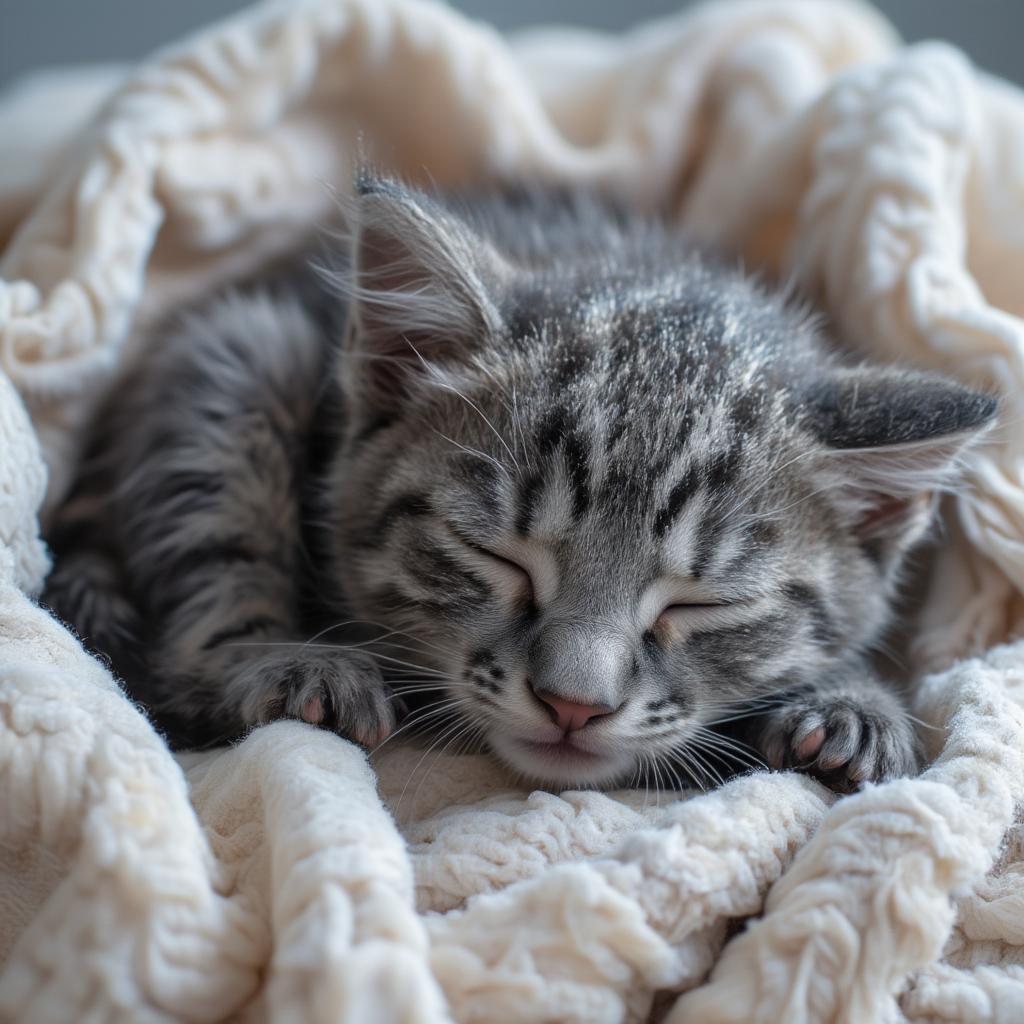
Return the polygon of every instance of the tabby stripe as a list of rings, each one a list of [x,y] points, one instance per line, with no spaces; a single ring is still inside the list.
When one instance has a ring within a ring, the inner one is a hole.
[[[738,438],[734,438],[727,449],[716,454],[707,468],[706,477],[706,483],[712,494],[732,484],[739,469],[741,458],[741,446]]]
[[[714,628],[695,632],[684,642],[687,652],[702,658],[718,671],[725,673],[732,681],[743,677],[745,665],[761,661],[777,651],[783,642],[791,633],[788,620],[777,613],[769,613],[761,618],[741,625]]]
[[[474,455],[466,454],[458,457],[457,464],[462,475],[469,481],[482,487],[496,489],[498,485],[499,470],[495,465]]]
[[[882,540],[878,538],[867,538],[859,541],[859,546],[868,560],[873,564],[877,572],[884,577],[886,571],[888,567],[885,557],[885,549]]]
[[[676,463],[680,454],[686,447],[692,429],[694,417],[692,410],[687,410],[682,416],[674,441],[674,445],[666,444],[664,450],[650,455],[642,471],[635,463],[628,466],[626,471],[635,479],[641,479],[648,495],[656,493],[665,477]],[[694,482],[692,490],[696,490],[697,483]]]
[[[172,552],[168,552],[157,559],[162,576],[171,576],[176,582],[193,574],[201,574],[214,570],[220,572],[227,566],[240,563],[254,565],[268,561],[276,568],[286,573],[291,570],[291,561],[284,558],[275,559],[266,552],[253,550],[241,537],[217,542],[211,542],[194,547],[182,548]]]
[[[435,511],[428,497],[421,493],[404,493],[389,502],[377,520],[377,535],[381,540],[399,521],[409,518],[435,515]]]
[[[764,400],[759,392],[745,392],[736,397],[730,410],[730,419],[735,430],[740,434],[746,433],[756,428],[765,418]]]
[[[714,509],[708,513],[697,529],[697,540],[695,554],[689,568],[690,575],[696,579],[702,578],[708,568],[721,541],[726,523],[726,517],[720,509]]]
[[[475,573],[465,568],[440,547],[428,547],[421,544],[414,554],[427,565],[419,564],[414,561],[407,566],[407,571],[420,582],[432,587],[444,582],[445,586],[460,585],[465,589],[474,591],[480,599],[490,599],[494,596],[487,583]],[[452,595],[457,601],[459,595]]]
[[[499,498],[500,489],[499,480],[499,471],[494,465],[476,456],[466,455],[459,458],[458,465],[465,480],[474,486],[477,499],[484,514],[495,519],[502,517],[502,508]]]
[[[394,612],[399,612],[417,609],[436,615],[445,616],[452,611],[460,611],[459,606],[468,604],[472,607],[476,607],[479,603],[475,599],[469,603],[464,599],[460,601],[445,602],[417,597],[409,595],[396,586],[392,585],[375,590],[374,597],[377,603],[388,608]]]
[[[698,579],[704,575],[713,558],[727,524],[727,516],[721,507],[721,502],[715,499],[720,492],[732,484],[739,467],[741,454],[739,440],[734,438],[726,450],[715,455],[706,467],[704,478],[711,501],[705,517],[696,530],[697,550],[690,568],[691,575]]]
[[[222,474],[203,473],[202,471],[195,470],[172,473],[160,480],[157,493],[159,501],[168,502],[184,496],[199,498],[215,498],[222,495],[224,488],[224,482]]]
[[[654,537],[662,538],[681,513],[685,505],[699,485],[699,475],[695,464],[690,464],[683,476],[672,488],[665,503],[655,516],[653,527]]]
[[[544,487],[544,477],[539,473],[533,473],[525,480],[518,497],[518,507],[515,524],[516,531],[522,536],[528,535],[537,513]]]
[[[816,642],[824,646],[829,646],[835,643],[838,638],[835,624],[820,593],[811,584],[794,580],[786,583],[782,588],[785,595],[792,603],[804,609],[810,615],[813,625],[813,635]]]
[[[589,465],[590,454],[589,444],[580,431],[571,428],[569,424],[569,412],[564,408],[559,408],[550,412],[545,418],[535,436],[536,447],[542,456],[549,457],[561,446],[572,493],[572,516],[578,520],[592,505]],[[532,474],[527,480],[520,494],[519,509],[515,526],[522,536],[528,533],[536,512],[536,498],[543,488],[543,481],[539,474]]]
[[[585,514],[591,504],[589,464],[589,450],[586,442],[579,432],[574,431],[566,437],[564,453],[573,494],[572,517],[578,520]]]
[[[212,650],[229,641],[242,639],[257,632],[265,632],[269,630],[280,629],[281,623],[277,620],[266,617],[255,617],[235,626],[227,627],[212,634],[202,645],[203,650]]]
[[[719,575],[724,579],[731,579],[742,580],[756,575],[760,568],[759,561],[767,552],[767,547],[751,540],[748,533],[747,538],[739,544],[739,549],[721,569]]]
[[[377,434],[389,428],[397,421],[397,417],[391,414],[381,414],[376,417],[366,424],[362,428],[354,437],[354,444],[359,445],[368,441]]]
[[[549,455],[553,453],[564,437],[568,428],[568,411],[562,407],[550,412],[545,418],[537,432],[535,441],[537,449],[544,455]]]

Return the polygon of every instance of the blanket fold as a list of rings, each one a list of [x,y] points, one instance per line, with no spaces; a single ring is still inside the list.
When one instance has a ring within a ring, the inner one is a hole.
[[[280,0],[261,4],[157,54],[138,67],[39,77],[0,101],[0,135],[17,135],[0,180],[0,1021],[618,1022],[1024,1021],[1024,823],[1024,479],[1024,187],[1024,95],[976,70],[950,45],[903,46],[874,10],[848,0],[735,0],[699,6],[617,38],[567,30],[506,39],[442,6],[417,0]],[[856,352],[946,372],[1000,394],[1000,428],[967,468],[966,492],[946,501],[929,596],[913,645],[917,716],[934,761],[922,775],[836,800],[817,783],[789,774],[752,773],[710,793],[529,793],[492,761],[387,745],[373,759],[340,738],[292,721],[265,726],[231,749],[174,758],[104,667],[34,602],[49,566],[38,523],[67,490],[86,418],[146,340],[146,328],[176,305],[267,260],[324,217],[347,187],[359,147],[403,175],[445,184],[528,178],[599,185],[633,202],[671,211],[699,240],[739,252],[749,266],[800,282]]]

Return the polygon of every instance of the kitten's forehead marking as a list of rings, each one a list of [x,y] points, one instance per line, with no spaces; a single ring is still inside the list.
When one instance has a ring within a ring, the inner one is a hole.
[[[549,474],[543,478],[539,484],[532,487],[533,493],[528,496],[531,503],[531,512],[526,536],[548,540],[555,540],[567,533],[572,528],[572,500],[569,488],[562,479],[552,479]]]
[[[699,537],[699,532],[708,504],[708,493],[700,487],[695,474],[687,473],[673,488],[666,503],[655,518],[655,536],[658,537],[658,528],[662,516],[671,515],[671,519],[661,535],[662,562],[666,572],[682,576],[687,574]]]

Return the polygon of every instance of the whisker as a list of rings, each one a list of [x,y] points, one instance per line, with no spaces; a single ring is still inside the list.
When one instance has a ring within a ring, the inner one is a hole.
[[[421,778],[413,795],[413,805],[415,806],[417,802],[419,793],[430,773],[452,744],[461,739],[465,738],[467,734],[471,734],[475,727],[474,723],[468,721],[463,724],[462,730],[457,730],[454,734],[435,755],[426,771]]]
[[[433,718],[451,715],[457,712],[460,698],[454,697],[446,701],[431,705],[412,714],[394,731],[369,752],[371,755],[377,753],[382,747],[410,729],[421,725]]]
[[[369,656],[442,678],[446,677],[446,673],[428,666],[421,665],[378,652],[360,645],[336,644],[287,641],[242,641],[238,642],[225,643],[223,647],[294,647],[318,649],[329,649],[343,651],[361,651]]]
[[[395,816],[397,816],[411,781],[428,755],[435,749],[437,745],[450,735],[453,730],[459,728],[463,723],[462,719],[456,717],[455,721],[444,729],[430,745],[411,771],[395,806]],[[457,709],[452,712],[457,715]]]
[[[776,480],[782,471],[797,462],[816,454],[814,450],[801,452],[779,465],[769,465],[763,475],[741,495],[738,501],[725,513],[724,520],[727,523],[744,507],[767,487],[772,481]]]
[[[706,756],[706,752],[696,745],[692,743],[692,738],[690,744],[685,749],[685,754],[700,770],[709,780],[713,780],[716,785],[720,786],[724,785],[725,781],[722,775],[711,765]]]
[[[704,781],[707,776],[700,765],[696,764],[688,752],[684,749],[676,749],[664,751],[666,758],[675,761],[702,792],[707,792],[707,787]]]
[[[496,437],[511,459],[518,473],[520,468],[513,452],[505,440],[479,407],[447,381],[438,380],[436,376],[437,370],[432,364],[428,363],[411,342],[405,338],[407,343],[425,368],[430,378],[440,387],[453,393],[464,402],[479,415],[481,419]]]
[[[675,783],[675,792],[682,792],[686,790],[686,787],[683,783],[678,771],[668,758],[666,757],[663,762],[666,773],[670,774]]]
[[[376,620],[353,618],[326,628],[311,639],[315,640],[331,630],[351,625],[362,625],[371,626],[384,631],[382,636],[373,638],[373,642],[378,642],[390,636],[395,635],[405,636],[415,644],[430,648],[450,657],[455,657],[457,653],[452,649],[443,647],[436,643],[425,639],[407,631]]]
[[[511,475],[508,470],[503,464],[493,457],[474,448],[464,445],[434,428],[431,428],[434,433],[460,450],[465,453],[483,460],[492,465],[511,479]]]
[[[698,731],[694,739],[702,743],[707,747],[738,759],[747,761],[767,770],[768,765],[760,758],[754,748],[736,739],[716,733],[702,726],[698,726]]]
[[[405,696],[411,696],[426,693],[444,693],[451,690],[473,691],[473,687],[469,684],[452,682],[428,683],[424,681],[424,685],[393,687],[394,692],[388,699],[400,699]]]
[[[703,739],[695,737],[690,739],[694,751],[700,751],[705,759],[711,758],[722,767],[728,776],[733,776],[744,770],[755,768],[767,769],[766,765],[755,755],[746,755],[725,747],[719,747],[708,743]]]
[[[937,726],[927,722],[907,712],[905,713],[906,717],[912,722],[919,727],[937,732],[945,732],[947,731],[946,727]]]

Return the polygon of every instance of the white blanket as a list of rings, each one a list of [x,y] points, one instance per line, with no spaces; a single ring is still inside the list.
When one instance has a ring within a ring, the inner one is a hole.
[[[1024,641],[1024,532],[1024,94],[976,72],[948,45],[903,48],[873,11],[839,0],[744,0],[701,7],[616,39],[569,31],[505,40],[439,6],[407,0],[298,0],[260,5],[152,58],[136,70],[41,78],[0,102],[0,999],[1,1021],[503,1021],[842,1022],[1024,1020],[1024,834],[1015,810],[1024,799]],[[837,802],[820,785],[791,774],[751,774],[707,795],[523,791],[489,761],[386,748],[373,766],[355,745],[296,722],[263,727],[233,749],[175,760],[101,664],[32,602],[48,567],[36,519],[66,488],[85,416],[155,316],[215,281],[245,271],[324,215],[349,180],[360,129],[398,170],[448,184],[501,175],[598,182],[640,203],[669,203],[696,236],[743,251],[745,259],[818,295],[846,341],[870,355],[940,369],[1003,394],[1002,427],[970,467],[968,492],[948,504],[934,584],[913,650],[923,677],[914,708],[935,759],[921,778],[878,786]]]

